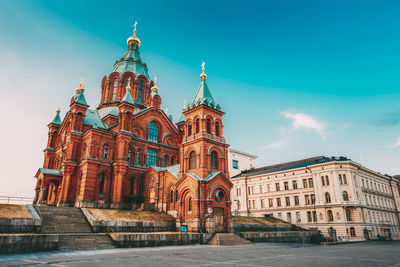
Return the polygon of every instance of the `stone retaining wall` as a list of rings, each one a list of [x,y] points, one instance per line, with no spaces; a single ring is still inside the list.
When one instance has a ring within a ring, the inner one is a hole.
[[[239,236],[248,240],[252,242],[258,243],[262,243],[266,242],[267,243],[271,242],[276,243],[303,243],[320,244],[323,237],[319,231],[285,231],[281,232],[277,231],[271,232],[243,232],[239,234]]]
[[[32,205],[27,205],[27,206],[31,213],[33,217],[33,219],[29,218],[0,218],[0,233],[40,233],[42,220],[41,219]]]
[[[111,233],[110,236],[113,240],[115,245],[118,247],[144,247],[159,246],[180,245],[199,244],[202,240],[202,234],[198,233]]]
[[[44,251],[57,250],[58,246],[59,236],[57,235],[52,235],[30,234],[0,234],[0,254],[15,253],[29,252],[40,251]]]
[[[94,232],[154,232],[172,232],[176,230],[175,222],[135,222],[113,221],[108,221],[98,220],[85,208],[80,209],[86,217]]]
[[[261,231],[265,232],[274,231],[295,231],[304,230],[304,229],[295,225],[291,224],[273,224],[269,225],[261,224],[234,224],[234,231],[237,232],[254,232]]]

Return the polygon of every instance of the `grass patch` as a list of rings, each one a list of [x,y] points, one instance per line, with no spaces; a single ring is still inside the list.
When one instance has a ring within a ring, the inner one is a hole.
[[[168,214],[158,212],[146,211],[126,210],[106,209],[102,209],[86,208],[97,220],[110,221],[114,221],[137,222],[175,222],[175,218]]]
[[[17,218],[24,218],[33,219],[33,217],[31,213],[26,205],[3,204],[2,204],[0,204],[0,218],[8,218],[12,219]]]
[[[234,216],[233,218],[233,222],[237,224],[263,224],[265,225],[288,224],[288,223],[273,217],[269,218],[259,217],[250,217],[238,216]]]

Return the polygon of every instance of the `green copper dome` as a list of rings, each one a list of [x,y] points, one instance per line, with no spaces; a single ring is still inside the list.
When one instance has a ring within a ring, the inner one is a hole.
[[[123,57],[116,61],[111,72],[111,73],[116,72],[120,73],[121,75],[126,72],[131,72],[135,74],[137,76],[142,75],[146,77],[146,78],[150,80],[148,73],[148,70],[146,64],[142,62],[139,51],[139,47],[137,43],[131,42],[133,43],[129,43],[126,52]]]
[[[221,106],[215,101],[207,85],[205,77],[202,77],[201,82],[194,99],[187,107],[188,111],[189,110],[202,104],[208,106],[217,110],[221,110]]]

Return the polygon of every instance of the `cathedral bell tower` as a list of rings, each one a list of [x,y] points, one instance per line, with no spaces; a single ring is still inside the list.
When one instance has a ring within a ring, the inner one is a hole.
[[[229,177],[228,168],[228,145],[223,135],[223,130],[222,117],[225,113],[221,111],[221,107],[214,99],[206,83],[207,75],[205,74],[204,61],[202,67],[202,72],[200,76],[201,80],[200,85],[193,101],[184,108],[183,114],[185,118],[185,122],[183,127],[184,131],[180,153],[182,161],[180,168],[181,173],[192,173],[201,178],[207,177],[210,173],[220,171]]]

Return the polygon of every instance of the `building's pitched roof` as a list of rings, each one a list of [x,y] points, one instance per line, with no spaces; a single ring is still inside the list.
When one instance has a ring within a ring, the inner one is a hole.
[[[108,115],[112,115],[118,117],[119,112],[119,108],[117,106],[114,106],[110,107],[105,107],[97,110],[98,113],[101,119],[102,119]]]
[[[194,99],[191,103],[187,105],[187,109],[189,110],[202,104],[218,110],[221,110],[221,106],[216,102],[212,96],[211,92],[208,87],[206,81],[206,79],[201,79],[201,82]]]
[[[167,171],[169,172],[174,176],[178,178],[178,176],[180,169],[180,164],[176,164],[176,165],[169,166],[167,167],[163,167],[151,166],[151,168],[152,168],[158,172],[163,171]]]
[[[130,93],[130,90],[126,90],[126,92],[122,100],[121,101],[121,102],[125,102],[130,104],[134,104],[134,102]]]
[[[111,72],[111,73],[116,72],[122,74],[126,72],[131,72],[135,74],[137,76],[142,75],[149,79],[148,70],[146,64],[142,62],[139,51],[139,46],[135,43],[130,43],[123,57],[116,61]]]
[[[87,109],[85,117],[83,123],[85,125],[89,125],[95,127],[93,128],[97,128],[106,129],[106,128],[99,115],[97,111],[89,109]]]
[[[299,168],[308,166],[318,164],[334,161],[347,161],[351,160],[345,157],[331,157],[317,156],[319,157],[314,157],[301,160],[284,163],[268,166],[241,172],[242,173],[230,178],[236,178],[248,176],[253,176],[261,174],[272,173],[274,172],[287,170]]]
[[[220,173],[222,172],[220,171],[216,171],[218,172],[212,172],[203,179],[195,174],[190,172],[186,173],[190,176],[195,179],[199,181],[201,180],[202,181],[207,181],[211,180]]]
[[[84,94],[82,90],[81,92],[79,92],[75,95],[75,99],[74,102],[77,103],[88,106],[88,105],[84,96]]]
[[[55,116],[51,122],[51,123],[59,125],[61,125],[61,121],[62,122],[58,111]]]
[[[62,176],[62,174],[60,170],[50,169],[44,168],[40,168],[39,171],[44,174],[46,175],[61,176]]]

